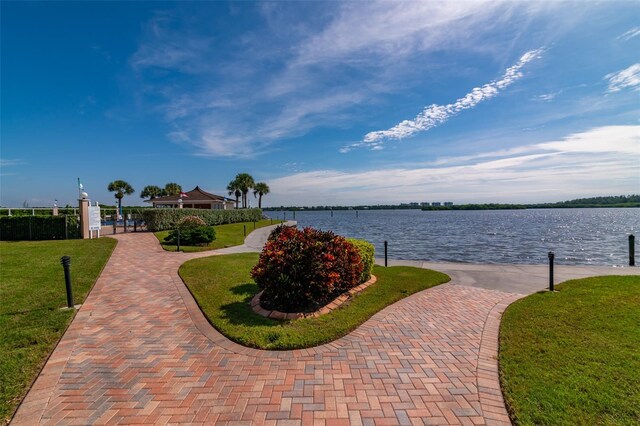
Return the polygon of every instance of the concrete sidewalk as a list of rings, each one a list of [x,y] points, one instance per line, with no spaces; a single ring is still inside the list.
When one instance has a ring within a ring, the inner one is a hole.
[[[549,270],[548,265],[521,265],[499,264],[476,264],[398,260],[388,259],[389,266],[403,265],[435,270],[448,274],[455,284],[521,294],[531,294],[548,288],[549,282]],[[640,267],[628,267],[576,266],[561,265],[555,264],[554,279],[555,284],[568,280],[594,276],[615,275],[640,275]],[[384,264],[384,259],[376,258],[376,262],[379,266]]]

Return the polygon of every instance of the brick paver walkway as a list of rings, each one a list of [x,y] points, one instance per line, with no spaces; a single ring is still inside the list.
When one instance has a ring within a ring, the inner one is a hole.
[[[206,321],[177,275],[178,265],[191,258],[206,256],[212,253],[183,254],[163,252],[152,234],[117,234],[119,243],[102,275],[15,416],[13,424],[55,423],[60,424],[193,423],[276,424],[485,424],[508,423],[498,382],[496,359],[497,337],[500,314],[518,296],[498,291],[447,284],[418,293],[383,310],[352,333],[328,345],[297,351],[260,351],[239,346],[220,335]]]

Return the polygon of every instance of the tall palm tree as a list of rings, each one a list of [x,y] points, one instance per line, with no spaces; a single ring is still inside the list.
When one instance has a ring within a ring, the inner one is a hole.
[[[120,214],[122,214],[122,198],[126,195],[130,195],[135,192],[134,188],[128,183],[122,180],[118,180],[111,182],[108,186],[108,192],[115,192],[115,196],[118,200],[118,209]]]
[[[164,190],[157,186],[153,185],[149,185],[145,187],[144,188],[140,194],[141,199],[142,198],[147,198],[154,199],[164,194]]]
[[[235,196],[235,208],[238,209],[239,207],[239,199],[242,193],[238,184],[236,180],[234,179],[228,184],[227,189],[229,195],[231,196]]]
[[[166,184],[164,190],[167,196],[168,195],[177,195],[181,193],[182,192],[182,188],[179,184],[171,182]]]
[[[269,187],[266,183],[262,182],[259,182],[254,185],[254,192],[253,190],[254,197],[259,196],[258,200],[259,204],[258,208],[261,208],[261,203],[262,197],[270,192],[270,188]]]
[[[246,208],[248,203],[247,195],[250,189],[251,189],[255,186],[255,182],[252,176],[246,173],[240,173],[235,177],[234,181],[237,182],[239,188],[242,194],[242,202],[243,208]]]

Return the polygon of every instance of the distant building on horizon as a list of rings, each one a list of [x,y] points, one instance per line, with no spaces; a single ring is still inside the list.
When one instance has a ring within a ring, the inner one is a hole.
[[[452,202],[444,202],[444,206],[445,206],[449,207],[454,205],[454,203]]]
[[[435,207],[439,207],[441,206],[441,202],[433,202],[432,201],[431,206]]]

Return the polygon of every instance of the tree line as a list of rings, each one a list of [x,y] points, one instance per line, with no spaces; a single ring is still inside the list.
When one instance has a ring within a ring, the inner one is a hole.
[[[227,191],[230,196],[235,196],[235,200],[236,208],[239,208],[240,198],[242,196],[242,208],[248,208],[248,200],[247,195],[251,189],[253,191],[254,197],[258,197],[258,207],[261,208],[262,197],[270,192],[269,186],[263,182],[256,182],[252,176],[246,173],[239,173],[227,186]]]
[[[270,192],[269,186],[263,182],[255,182],[254,178],[247,173],[240,173],[228,184],[227,188],[228,194],[235,197],[235,206],[239,209],[239,200],[242,196],[242,208],[248,208],[248,200],[247,195],[251,189],[253,191],[254,197],[258,198],[258,207],[261,208],[262,197]],[[177,195],[182,193],[182,186],[174,182],[170,182],[165,185],[163,189],[155,185],[149,185],[145,186],[140,194],[141,198],[153,199],[171,195]],[[116,180],[108,184],[107,191],[115,193],[115,197],[118,201],[118,210],[122,211],[122,198],[126,195],[131,195],[136,191],[129,183],[123,180]]]

